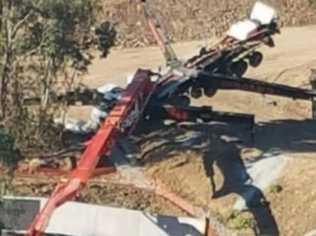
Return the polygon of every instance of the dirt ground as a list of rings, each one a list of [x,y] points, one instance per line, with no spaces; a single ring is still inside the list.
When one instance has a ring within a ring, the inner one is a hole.
[[[203,40],[206,38],[217,37],[223,34],[236,19],[242,19],[249,14],[251,8],[256,0],[193,0],[189,1],[175,0],[156,0],[147,2],[151,9],[154,9],[155,14],[169,33],[171,39],[176,42],[187,40]],[[132,1],[128,0],[104,0],[98,15],[99,21],[109,20],[115,23],[115,27],[118,33],[117,44],[124,47],[139,47],[153,45],[154,41],[148,30],[147,24],[145,20],[141,5],[141,1],[136,0]],[[277,9],[279,17],[279,21],[282,26],[300,26],[315,23],[316,21],[315,7],[312,0],[263,0],[267,3]]]
[[[91,203],[92,204],[101,204],[116,207],[131,209],[135,209],[157,214],[186,216],[188,215],[180,209],[164,199],[152,193],[152,192],[141,189],[137,189],[126,185],[113,183],[102,181],[91,181],[80,195],[78,201]],[[54,188],[56,182],[58,182],[58,178],[52,178],[48,179],[43,176],[41,179],[17,178],[13,181],[13,193],[18,196],[36,196],[49,197]]]
[[[269,96],[256,95],[237,91],[219,92],[214,98],[204,98],[193,102],[198,105],[210,105],[217,110],[257,114],[254,142],[250,140],[249,128],[238,125],[226,125],[218,124],[193,126],[189,124],[164,126],[151,133],[152,140],[145,136],[141,144],[143,156],[142,160],[147,173],[160,178],[169,188],[196,205],[209,210],[211,214],[230,227],[239,230],[240,235],[254,235],[252,228],[255,223],[260,232],[269,235],[302,235],[316,228],[316,182],[315,162],[316,150],[316,124],[308,120],[311,116],[311,103]],[[272,49],[262,48],[265,58],[263,64],[255,70],[251,69],[248,73],[249,77],[296,86],[307,87],[311,68],[316,67],[315,47],[316,25],[306,27],[284,29],[281,35],[276,37],[276,47]],[[234,203],[241,190],[248,187],[235,170],[247,172],[240,153],[246,148],[255,148],[260,152],[265,152],[271,149],[278,149],[285,153],[289,160],[285,169],[277,182],[263,194],[266,200],[259,206],[254,206],[252,210],[238,215],[233,210]],[[89,70],[89,74],[82,78],[82,83],[94,88],[110,82],[125,87],[126,77],[134,73],[138,67],[156,69],[164,63],[163,58],[158,48],[152,48],[114,50],[106,60],[95,59]],[[92,202],[143,210],[170,215],[181,215],[185,213],[164,200],[145,191],[126,189],[125,187],[108,185],[100,186],[92,183],[82,195],[82,200]],[[180,57],[186,58],[198,51],[199,47],[207,42],[186,42],[174,46]],[[32,193],[38,191],[37,195],[48,195],[52,187],[30,185],[23,190],[23,182],[17,194],[28,194],[31,186]],[[89,108],[83,109],[73,108],[70,115],[82,119],[88,118]],[[193,143],[184,143],[185,137],[199,134]],[[240,141],[231,143],[230,139]],[[102,198],[95,198],[96,194]]]
[[[316,136],[314,132],[316,128],[314,123],[308,120],[311,116],[311,105],[307,102],[298,101],[270,96],[255,95],[250,93],[226,91],[218,93],[214,98],[195,101],[198,105],[210,105],[219,110],[252,113],[256,114],[256,120],[259,124],[256,129],[254,146],[259,150],[266,151],[272,148],[278,148],[285,152],[290,157],[285,171],[280,178],[277,184],[281,186],[282,191],[267,190],[265,194],[281,235],[302,235],[316,228],[316,186],[314,181],[316,177],[315,146]],[[283,29],[282,35],[276,37],[276,45],[275,49],[263,48],[265,58],[263,64],[259,68],[250,70],[248,76],[263,80],[302,87],[308,87],[308,80],[311,68],[316,67],[315,51],[316,47],[316,26]],[[224,221],[229,222],[232,217],[231,209],[236,193],[229,192],[222,197],[212,198],[212,190],[209,179],[205,171],[201,151],[181,150],[181,155],[176,152],[171,152],[162,160],[154,162],[156,165],[148,164],[148,171],[162,178],[168,185],[185,198],[201,206],[210,206],[211,210],[219,215]],[[95,60],[90,69],[89,75],[82,81],[92,87],[96,87],[108,82],[113,82],[123,86],[127,76],[133,73],[136,68],[157,68],[163,63],[163,59],[158,49],[154,48],[114,50],[107,60]],[[188,42],[175,45],[180,57],[185,58],[195,53],[204,42]],[[211,155],[228,155],[239,152],[235,146],[222,144],[212,146],[217,148]],[[221,173],[223,169],[215,167],[217,186],[223,184],[224,178],[230,178],[229,174]],[[248,222],[242,219],[237,224],[236,228],[242,228]],[[251,234],[249,230],[243,234]],[[225,150],[226,154],[221,150]]]

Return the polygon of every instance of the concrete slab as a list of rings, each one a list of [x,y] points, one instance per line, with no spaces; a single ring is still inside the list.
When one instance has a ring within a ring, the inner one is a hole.
[[[253,162],[249,161],[244,161],[247,171],[247,172],[251,178],[246,184],[254,187],[250,188],[246,188],[247,190],[243,192],[242,196],[238,198],[234,206],[234,209],[239,211],[248,209],[246,202],[250,202],[256,198],[257,189],[263,192],[270,186],[274,184],[281,174],[286,165],[287,159],[286,154],[279,150],[271,150],[263,154],[262,158],[260,158],[256,161]]]
[[[180,218],[168,216],[154,215],[138,211],[101,206],[74,202],[69,202],[58,208],[54,213],[46,231],[49,234],[57,234],[79,236],[119,236],[123,235],[134,236],[191,236],[202,236],[206,234],[206,223],[205,219]],[[6,198],[11,200],[14,199],[18,202],[29,200],[33,202],[39,202],[42,208],[47,199],[41,198]],[[20,230],[21,226],[16,228]]]

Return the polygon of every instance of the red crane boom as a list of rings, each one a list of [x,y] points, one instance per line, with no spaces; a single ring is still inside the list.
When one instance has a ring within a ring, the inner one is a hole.
[[[82,155],[78,164],[77,168],[72,171],[68,180],[64,181],[58,185],[42,210],[35,218],[28,231],[27,236],[39,236],[43,234],[55,209],[69,200],[77,196],[93,174],[101,157],[105,155],[109,155],[120,134],[128,134],[133,131],[134,128],[138,121],[141,117],[145,107],[150,98],[156,84],[150,80],[151,72],[146,70],[138,70],[132,82],[122,94],[121,98],[113,108],[101,127],[89,143]]]

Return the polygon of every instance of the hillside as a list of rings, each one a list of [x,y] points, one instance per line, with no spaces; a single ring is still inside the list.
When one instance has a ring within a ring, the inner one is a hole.
[[[204,40],[208,38],[221,35],[236,19],[244,18],[256,0],[192,0],[188,1],[182,0],[156,0],[149,3],[159,17],[161,22],[170,34],[170,38],[175,41]],[[118,45],[126,47],[134,47],[147,46],[153,42],[144,19],[144,14],[139,0],[128,0],[112,1],[107,0],[103,1],[99,16],[100,20],[110,20],[115,23],[118,33]],[[277,1],[269,1],[279,10],[281,22],[283,26],[300,26],[308,24],[316,23],[316,14],[315,7],[310,0],[275,0]]]

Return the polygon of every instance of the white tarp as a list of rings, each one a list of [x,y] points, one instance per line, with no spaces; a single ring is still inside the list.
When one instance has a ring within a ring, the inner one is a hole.
[[[250,17],[250,19],[258,22],[263,25],[267,25],[273,23],[271,22],[277,18],[277,14],[275,10],[271,7],[267,5],[262,2],[258,1],[259,2],[256,2],[252,10]]]
[[[93,131],[97,129],[102,120],[103,120],[107,117],[108,113],[108,112],[103,109],[99,106],[94,106],[91,111],[89,120],[85,121],[73,119],[71,118],[67,118],[64,120],[60,118],[55,119],[55,123],[58,124],[63,125],[65,129],[75,133],[88,133]],[[111,103],[112,101],[116,101],[120,98],[122,89],[120,88],[116,85],[111,83],[108,83],[96,89],[99,93],[103,94],[105,104],[107,102]]]
[[[271,7],[267,5],[260,1],[257,1],[254,6],[251,13],[250,18],[250,19],[243,20],[236,23],[231,26],[227,33],[227,35],[236,39],[240,41],[243,41],[249,38],[250,34],[257,30],[260,25],[268,25],[272,23],[277,17],[276,10]]]
[[[73,236],[120,236],[124,235],[133,236],[203,236],[206,234],[206,220],[204,219],[185,218],[156,215],[156,216],[146,213],[138,211],[116,208],[73,202],[67,202],[55,211],[45,232],[51,234],[59,234]],[[47,200],[48,199],[40,198],[28,198],[26,199],[35,200],[39,200],[42,208]],[[25,200],[26,198],[15,198]]]
[[[258,28],[258,24],[253,21],[249,20],[243,20],[232,25],[229,30],[227,34],[227,35],[236,39],[240,41],[243,41],[247,39],[250,35],[253,32]]]

